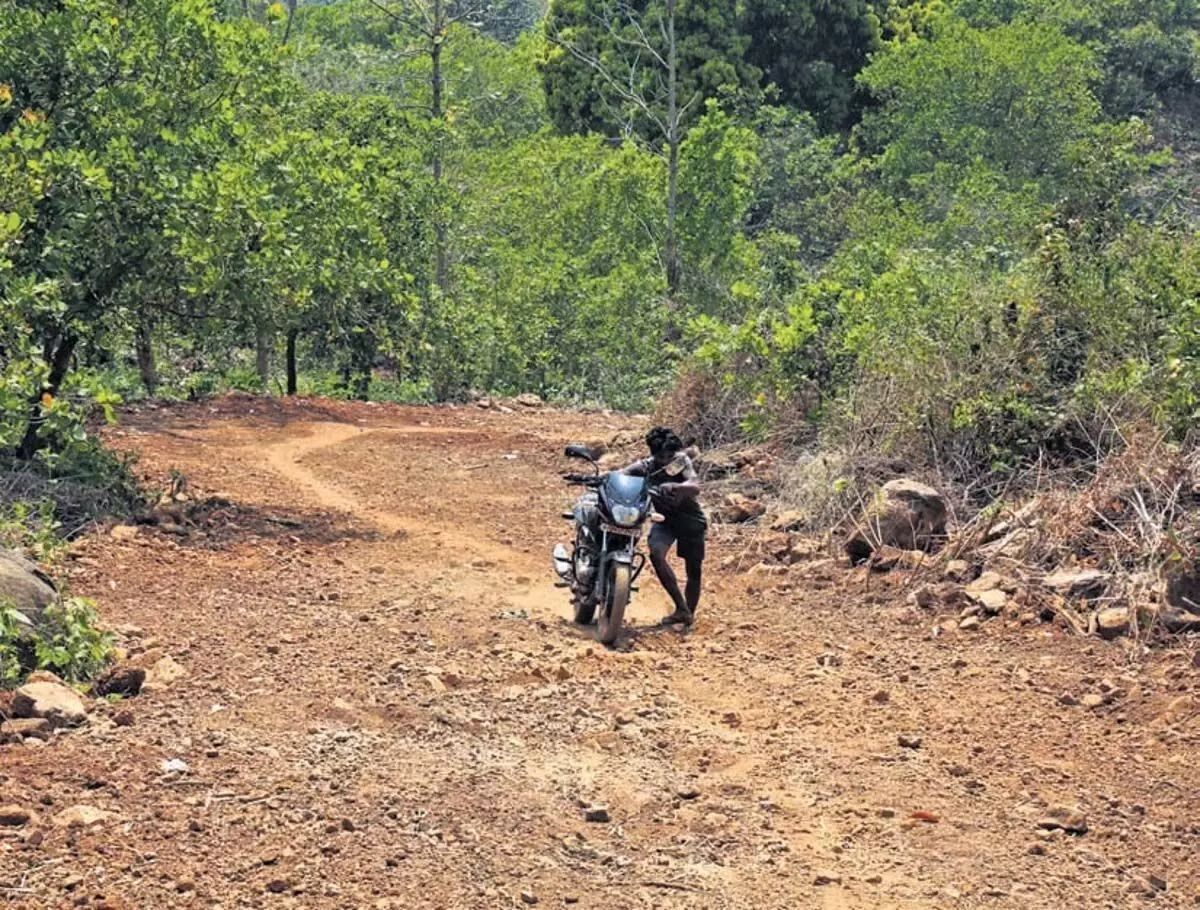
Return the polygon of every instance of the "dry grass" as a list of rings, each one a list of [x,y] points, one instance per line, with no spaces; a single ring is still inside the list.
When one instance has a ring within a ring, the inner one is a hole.
[[[1006,514],[998,513],[988,522],[978,522],[969,535],[959,532],[964,549],[980,548],[1018,558],[1029,565],[1049,570],[1067,565],[1089,566],[1115,573],[1131,573],[1157,569],[1175,558],[1195,559],[1200,531],[1200,449],[1185,450],[1168,442],[1160,433],[1141,432],[1125,434],[1126,444],[1097,462],[1092,476],[1086,482],[1068,481],[1062,475],[1042,477],[1021,507]]]
[[[1180,605],[1169,606],[1167,592],[1171,578],[1195,578],[1200,571],[1200,449],[1190,446],[1181,447],[1143,426],[1121,434],[1122,445],[1097,462],[1093,476],[1085,482],[1066,482],[1062,476],[1045,478],[1021,507],[1007,513],[984,514],[958,531],[950,545],[950,557],[973,556],[1035,584],[1040,577],[1060,569],[1096,569],[1111,575],[1103,597],[1089,604],[1090,611],[1057,599],[1051,606],[1081,635],[1096,631],[1095,611],[1107,607],[1127,607],[1132,635],[1146,639],[1170,624]]]

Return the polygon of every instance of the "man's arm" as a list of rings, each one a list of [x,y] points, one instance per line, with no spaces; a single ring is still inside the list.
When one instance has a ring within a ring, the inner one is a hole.
[[[647,462],[643,459],[637,461],[623,469],[620,473],[632,476],[646,477],[648,473]]]
[[[684,501],[697,498],[700,492],[700,484],[698,476],[690,459],[685,455],[678,456],[682,461],[682,469],[679,474],[680,480],[662,485],[662,490],[667,496],[676,501]]]

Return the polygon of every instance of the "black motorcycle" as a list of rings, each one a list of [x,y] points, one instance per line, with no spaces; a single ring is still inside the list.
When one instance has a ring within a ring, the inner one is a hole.
[[[575,536],[572,550],[560,543],[553,551],[553,563],[562,585],[571,588],[575,622],[585,625],[597,621],[597,640],[609,646],[617,640],[634,584],[645,566],[646,558],[638,549],[638,542],[652,513],[656,490],[649,485],[646,478],[612,472],[602,475],[590,449],[584,446],[572,445],[566,448],[565,455],[590,462],[593,474],[568,474],[565,478],[568,483],[588,488],[570,511],[563,514],[574,522]]]

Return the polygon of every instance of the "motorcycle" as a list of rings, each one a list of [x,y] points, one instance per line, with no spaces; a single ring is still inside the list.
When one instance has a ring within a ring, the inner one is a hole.
[[[638,543],[652,514],[657,491],[645,478],[614,472],[602,474],[589,448],[572,444],[565,449],[566,456],[586,461],[592,466],[593,474],[569,474],[564,477],[569,484],[581,486],[587,490],[564,516],[573,522],[575,535],[571,550],[559,543],[554,549],[552,559],[562,587],[570,587],[575,622],[584,626],[596,621],[598,642],[611,646],[618,638],[626,609],[637,580],[646,564],[646,555],[638,550]]]

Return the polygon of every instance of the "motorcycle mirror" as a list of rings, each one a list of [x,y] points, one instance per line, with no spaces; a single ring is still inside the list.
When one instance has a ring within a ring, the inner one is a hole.
[[[584,445],[574,444],[566,446],[565,453],[566,457],[582,459],[594,464],[595,460],[594,454],[590,447]]]

